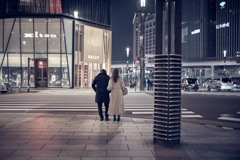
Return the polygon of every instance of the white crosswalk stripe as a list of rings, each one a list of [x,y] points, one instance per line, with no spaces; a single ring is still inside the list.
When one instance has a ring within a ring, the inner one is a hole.
[[[220,117],[217,119],[224,120],[232,121],[236,121],[240,122],[240,118],[236,118],[228,117]]]
[[[45,102],[47,103],[39,102],[1,102],[0,105],[0,111],[64,111],[85,112],[97,112],[98,110],[96,103],[92,102],[78,104],[80,103],[63,103]],[[132,104],[126,103],[124,104],[125,108],[125,111],[135,115],[153,115],[154,111],[154,104]],[[189,111],[185,108],[181,108],[181,117],[186,118],[202,118],[202,116],[200,115],[196,115],[193,111]],[[103,106],[103,112],[105,109],[104,104]]]
[[[197,115],[193,112],[192,111],[188,111],[186,108],[182,108],[181,111],[181,117],[186,118],[203,118],[203,116],[199,115]],[[149,115],[147,114],[152,115],[154,114],[153,110],[152,112],[132,112],[132,114],[133,114],[137,115],[135,114],[142,115]]]
[[[240,118],[230,117],[220,117],[217,119],[222,120],[231,121],[240,122]],[[240,110],[239,112],[236,112],[237,117],[239,117],[238,113],[239,114],[240,114]]]

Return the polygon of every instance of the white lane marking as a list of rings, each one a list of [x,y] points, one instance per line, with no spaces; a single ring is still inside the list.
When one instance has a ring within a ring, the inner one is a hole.
[[[153,112],[132,112],[132,114],[153,114]]]
[[[153,111],[155,109],[125,109],[125,111]]]
[[[0,106],[3,105],[14,105],[12,104],[16,105],[14,104],[21,105],[46,105],[50,104],[57,105],[67,105],[65,104],[70,105],[91,105],[96,103],[76,103],[78,102],[74,103],[59,103],[51,102],[53,103],[49,102],[45,103],[39,102],[1,102]],[[125,103],[124,105],[131,106],[154,106],[154,104],[141,104],[143,103],[139,104],[129,104]]]
[[[186,118],[203,118],[203,116],[199,115],[181,115],[181,117]]]
[[[181,110],[183,111],[188,109],[182,108]]]
[[[27,107],[21,107],[21,109],[97,109],[97,106],[85,107],[74,107],[70,106],[62,107],[55,106],[57,107],[49,106],[42,106],[41,108],[37,108],[31,107],[33,108]],[[125,110],[130,110],[128,111],[133,110],[133,111],[136,110],[151,110],[152,112],[153,108],[139,107],[125,107]],[[0,109],[15,109],[15,108],[19,109],[19,106],[0,106]],[[103,109],[105,108],[103,105]]]
[[[217,119],[224,120],[235,121],[239,121],[240,123],[240,118],[236,118],[226,117],[220,117]]]
[[[196,114],[194,112],[190,111],[183,111],[180,113],[185,114]]]
[[[46,111],[46,110],[53,111],[98,111],[98,109],[46,109],[48,108],[44,109],[33,108],[31,109],[0,109],[0,111],[22,111],[33,110]]]

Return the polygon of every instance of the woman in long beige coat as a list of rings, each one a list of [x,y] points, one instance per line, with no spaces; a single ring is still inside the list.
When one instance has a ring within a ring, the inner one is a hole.
[[[123,80],[119,75],[119,71],[116,67],[113,71],[113,75],[110,79],[108,85],[107,90],[111,91],[110,101],[108,113],[109,115],[113,115],[114,121],[116,121],[116,115],[118,115],[118,117],[117,121],[120,121],[120,115],[121,115],[125,112],[124,109],[123,94],[123,90],[125,87]]]

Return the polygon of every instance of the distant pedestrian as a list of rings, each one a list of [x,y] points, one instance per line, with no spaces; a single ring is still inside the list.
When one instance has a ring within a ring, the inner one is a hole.
[[[116,121],[116,115],[118,116],[117,121],[120,121],[120,114],[121,116],[124,112],[123,92],[123,90],[125,87],[123,79],[119,76],[119,71],[116,67],[113,71],[113,74],[109,81],[107,89],[110,91],[111,91],[110,102],[108,114],[111,115],[113,115],[114,121]]]
[[[144,77],[143,86],[145,90],[146,87],[146,79]]]
[[[150,79],[148,79],[147,82],[148,86],[148,90],[152,89],[151,88],[151,85],[152,83]]]
[[[92,87],[96,93],[95,102],[98,103],[98,108],[100,119],[100,121],[103,121],[104,119],[102,112],[102,103],[104,103],[105,107],[105,121],[109,121],[108,115],[109,101],[110,101],[109,97],[109,93],[110,93],[107,89],[108,84],[110,77],[106,74],[106,70],[102,69],[101,71],[102,72],[98,74],[93,81],[92,86]]]
[[[150,88],[150,90],[153,90],[153,81],[151,81]]]

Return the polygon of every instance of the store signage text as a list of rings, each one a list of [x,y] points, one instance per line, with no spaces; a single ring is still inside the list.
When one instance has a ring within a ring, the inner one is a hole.
[[[192,30],[191,34],[195,34],[200,33],[200,29],[197,29],[193,31]]]
[[[89,55],[88,54],[88,59],[99,59],[99,56]]]
[[[34,33],[36,34],[30,33],[24,33],[24,38],[32,38],[34,37],[39,38],[37,37],[41,38],[45,38],[43,37],[48,38],[57,38],[57,35],[55,34],[44,34],[36,32]]]
[[[229,22],[225,23],[217,25],[216,24],[216,29],[218,29],[227,27],[231,26],[229,24]]]

